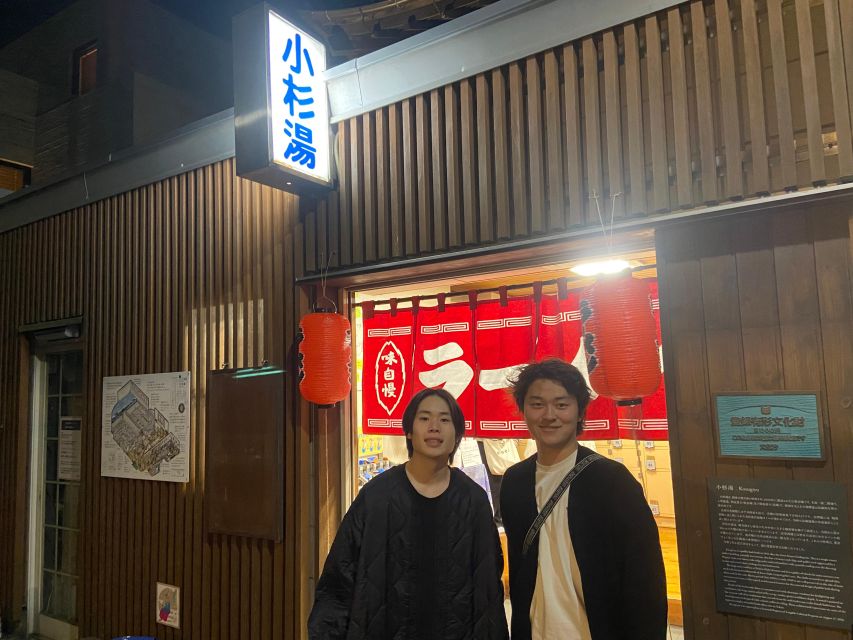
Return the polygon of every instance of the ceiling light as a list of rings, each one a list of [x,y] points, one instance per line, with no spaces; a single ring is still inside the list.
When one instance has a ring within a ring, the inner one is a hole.
[[[618,259],[595,262],[581,263],[569,269],[569,270],[578,275],[586,277],[600,275],[615,274],[631,267],[627,261]]]

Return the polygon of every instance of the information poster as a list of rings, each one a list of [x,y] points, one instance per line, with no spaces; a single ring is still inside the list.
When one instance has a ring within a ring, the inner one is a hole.
[[[709,478],[709,490],[717,608],[723,612],[850,630],[853,619],[851,615],[851,591],[853,583],[846,491],[843,485],[832,483],[773,480]]]
[[[189,482],[190,420],[190,372],[177,372],[131,376],[105,377],[103,381],[101,475],[105,476],[177,482]]]
[[[81,469],[81,433],[82,417],[60,417],[59,424],[58,479],[64,481],[80,481]]]

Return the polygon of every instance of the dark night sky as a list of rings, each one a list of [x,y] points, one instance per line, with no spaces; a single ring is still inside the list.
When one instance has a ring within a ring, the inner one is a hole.
[[[222,38],[230,40],[232,17],[243,10],[261,1],[259,0],[151,0],[173,13]],[[73,3],[74,0],[0,0],[0,48]],[[305,10],[331,10],[370,4],[372,0],[273,0],[270,4],[288,9]]]

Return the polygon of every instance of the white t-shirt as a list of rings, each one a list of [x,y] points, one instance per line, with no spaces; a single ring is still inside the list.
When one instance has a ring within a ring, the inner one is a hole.
[[[592,640],[585,607],[580,574],[577,564],[567,523],[569,489],[561,497],[539,532],[538,551],[538,571],[530,612],[531,627],[533,640]],[[575,465],[577,455],[577,450],[566,459],[552,466],[537,464],[536,477],[536,491],[537,510],[541,510],[570,469]]]

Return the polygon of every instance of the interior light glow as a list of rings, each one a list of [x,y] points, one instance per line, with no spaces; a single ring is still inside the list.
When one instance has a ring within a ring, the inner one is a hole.
[[[570,271],[580,276],[589,277],[599,275],[614,274],[624,270],[630,268],[630,264],[627,261],[619,259],[612,259],[603,261],[582,263],[570,268]]]

